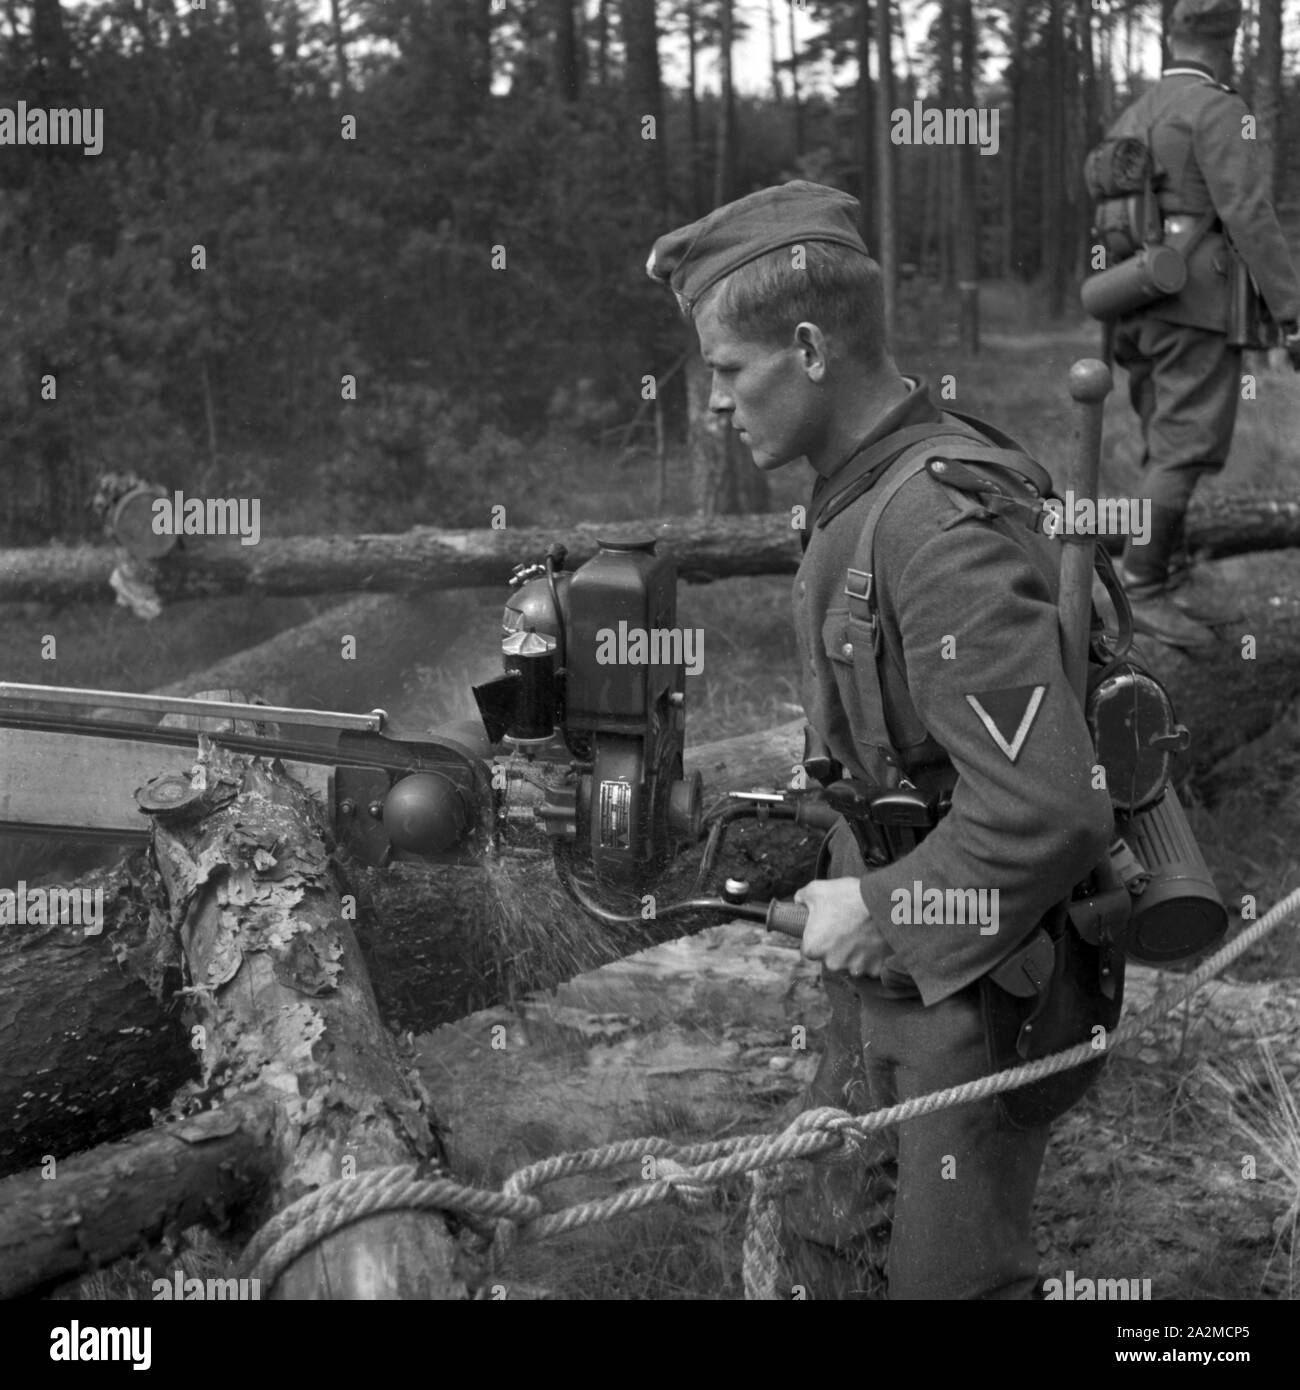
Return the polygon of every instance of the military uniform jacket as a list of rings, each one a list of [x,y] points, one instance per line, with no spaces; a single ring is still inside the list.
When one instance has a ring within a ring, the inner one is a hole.
[[[881,516],[875,536],[874,571],[883,644],[877,666],[880,699],[863,663],[877,663],[868,624],[850,614],[845,580],[878,485],[837,511],[835,497],[865,471],[851,459],[824,485],[824,505],[808,517],[809,541],[793,587],[794,613],[806,717],[849,774],[892,787],[903,777],[925,790],[952,787],[951,810],[910,854],[862,876],[862,899],[894,952],[880,979],[887,992],[916,995],[930,1005],[969,985],[1010,955],[1103,856],[1114,829],[1109,797],[1092,786],[1093,749],[1083,714],[1063,672],[1056,603],[1059,544],[1004,519],[961,508],[948,489],[923,471],[900,488]],[[902,923],[916,885],[943,890],[998,889],[997,932],[985,935],[975,924]],[[945,418],[916,382],[908,397],[888,414],[861,449],[907,426],[934,421],[936,436],[945,433]],[[897,751],[896,765],[887,767],[876,750],[885,745]]]
[[[1164,70],[1160,81],[1124,112],[1108,133],[1113,137],[1137,137],[1149,144],[1157,170],[1156,195],[1162,215],[1189,214],[1196,218],[1213,209],[1219,219],[1191,254],[1184,290],[1141,311],[1153,318],[1215,331],[1227,331],[1229,290],[1223,227],[1252,273],[1269,310],[1278,323],[1300,318],[1300,281],[1266,188],[1256,140],[1243,138],[1249,108],[1235,91],[1216,82],[1205,65],[1182,59]],[[1184,237],[1170,237],[1176,247]]]

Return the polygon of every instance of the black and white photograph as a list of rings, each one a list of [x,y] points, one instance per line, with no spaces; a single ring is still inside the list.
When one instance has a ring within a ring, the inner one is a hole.
[[[171,1374],[193,1365],[192,1332],[246,1334],[255,1312],[163,1313],[174,1302],[1074,1302],[1090,1310],[953,1324],[954,1365],[988,1335],[1073,1346],[1080,1372],[1132,1363],[1263,1363],[1286,1348],[1273,1307],[1300,1298],[1300,0],[0,0],[0,1295],[6,1340],[40,1376],[74,1360]],[[348,1313],[335,1330],[360,1368],[372,1319]],[[911,1313],[888,1328],[924,1348],[930,1326]]]

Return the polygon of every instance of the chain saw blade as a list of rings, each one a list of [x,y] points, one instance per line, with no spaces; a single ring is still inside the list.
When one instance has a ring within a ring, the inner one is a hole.
[[[435,862],[456,862],[477,849],[490,830],[492,810],[486,739],[462,727],[409,737],[398,734],[382,710],[365,715],[66,688],[0,684],[0,831],[128,840],[148,838],[150,823],[134,794],[157,777],[188,777],[196,761],[198,732],[207,732],[227,750],[280,761],[287,773],[317,797],[344,844],[368,863],[383,863],[394,854],[382,824],[382,803],[393,783],[409,773],[434,772],[450,779],[479,812],[464,849],[423,857]],[[188,726],[144,725],[100,713],[184,717],[208,722]],[[239,732],[234,720],[255,724],[274,721],[275,732]]]

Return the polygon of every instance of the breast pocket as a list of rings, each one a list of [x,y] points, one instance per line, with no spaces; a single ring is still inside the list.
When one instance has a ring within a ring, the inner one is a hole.
[[[844,608],[828,612],[822,627],[822,636],[825,653],[833,671],[840,698],[855,744],[865,749],[892,752],[890,733],[886,724],[872,624],[853,616]]]

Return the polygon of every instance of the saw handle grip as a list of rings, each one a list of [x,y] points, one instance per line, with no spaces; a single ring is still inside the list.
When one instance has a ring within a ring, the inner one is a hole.
[[[791,901],[773,899],[768,906],[765,922],[767,930],[774,931],[796,938],[802,937],[808,918],[808,910],[804,905]]]

